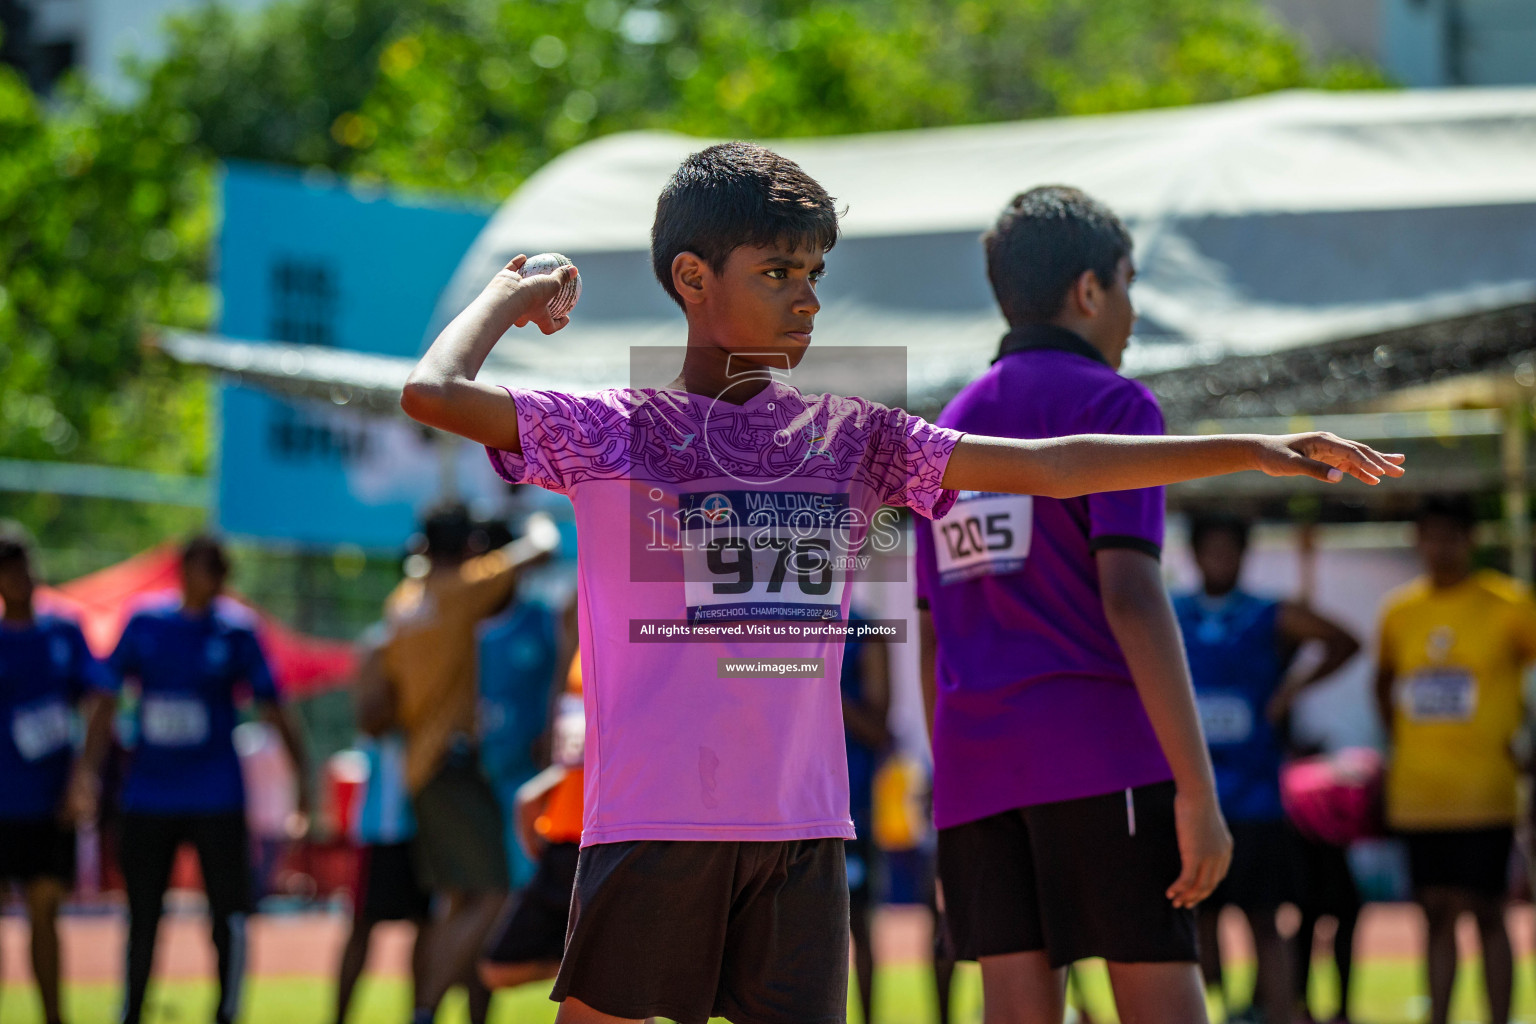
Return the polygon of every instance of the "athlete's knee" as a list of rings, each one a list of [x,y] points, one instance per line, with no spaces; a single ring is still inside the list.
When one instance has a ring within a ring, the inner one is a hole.
[[[1429,927],[1433,931],[1454,927],[1456,921],[1464,911],[1472,909],[1465,893],[1449,887],[1427,887],[1416,893],[1416,899],[1425,913]]]
[[[1030,1024],[1060,1020],[1065,1000],[1065,968],[1052,968],[1044,950],[980,958],[983,986],[983,1024]]]
[[[1485,935],[1495,934],[1500,935],[1507,935],[1507,929],[1504,904],[1501,898],[1481,896],[1473,901],[1471,910],[1480,932]]]
[[[622,1018],[603,1013],[573,997],[568,997],[560,1003],[555,1024],[623,1024],[634,1019]]]
[[[558,962],[530,962],[510,964],[498,963],[482,960],[477,965],[477,972],[481,982],[487,988],[492,990],[517,987],[539,981],[551,979],[558,973]]]
[[[376,922],[368,917],[354,920],[344,947],[349,950],[366,952],[371,942],[371,935]]]
[[[34,927],[41,923],[51,923],[58,915],[66,894],[65,885],[58,880],[51,878],[42,878],[30,882],[25,888],[23,897],[29,919]]]

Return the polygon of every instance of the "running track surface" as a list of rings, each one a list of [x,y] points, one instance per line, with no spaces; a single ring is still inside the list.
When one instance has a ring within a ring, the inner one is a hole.
[[[333,973],[348,931],[349,919],[337,913],[297,913],[255,917],[250,930],[252,971],[264,977],[328,977]],[[120,979],[126,924],[120,912],[86,916],[67,916],[62,922],[66,978],[78,982],[112,982]],[[214,962],[205,919],[198,913],[168,914],[162,922],[156,960],[156,973],[163,978],[208,978],[214,974]],[[1404,904],[1372,904],[1364,910],[1356,945],[1362,958],[1415,958],[1423,948],[1423,923],[1416,907]],[[876,953],[881,962],[894,965],[925,962],[931,950],[928,913],[920,907],[887,907],[878,912],[875,935]],[[6,984],[30,982],[26,919],[12,912],[0,920],[0,977]],[[369,966],[374,971],[404,975],[413,931],[409,925],[384,924],[375,931]],[[1536,917],[1529,904],[1519,904],[1509,910],[1510,929],[1518,956],[1531,953]],[[1244,958],[1250,955],[1246,929],[1230,911],[1225,919],[1224,947]],[[1477,946],[1471,920],[1464,920],[1461,937],[1463,956],[1474,955]]]

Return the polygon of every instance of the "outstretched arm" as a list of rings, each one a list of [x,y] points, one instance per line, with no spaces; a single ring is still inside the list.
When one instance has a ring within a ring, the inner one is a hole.
[[[412,372],[402,390],[401,405],[406,414],[420,422],[495,448],[521,453],[515,406],[504,389],[475,379],[493,346],[509,329],[533,322],[546,334],[552,334],[566,325],[568,317],[549,318],[548,302],[577,270],[567,265],[555,273],[524,277],[518,272],[527,258],[520,254],[505,266],[475,299],[437,337]]]
[[[1069,498],[1089,493],[1144,488],[1246,470],[1258,470],[1273,476],[1308,476],[1335,483],[1346,473],[1370,485],[1384,476],[1401,476],[1403,455],[1379,453],[1369,447],[1322,431],[1282,436],[1256,435],[1164,436],[1120,435],[1079,435],[1037,440],[965,435],[954,448],[943,479],[944,488],[1029,494],[1054,498]]]

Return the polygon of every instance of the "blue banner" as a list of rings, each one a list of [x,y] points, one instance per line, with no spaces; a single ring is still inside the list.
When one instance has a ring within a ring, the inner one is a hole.
[[[240,340],[289,342],[404,357],[418,355],[439,294],[489,215],[489,211],[361,190],[298,172],[232,163],[224,169],[218,281],[222,297],[221,334]],[[285,400],[251,387],[223,386],[217,511],[220,528],[234,534],[313,545],[357,544],[369,548],[398,547],[413,530],[417,511],[435,498],[443,474],[439,455],[416,427],[401,417],[370,415],[340,404]],[[485,489],[493,486],[481,452],[463,444],[449,456],[466,464],[457,478]]]

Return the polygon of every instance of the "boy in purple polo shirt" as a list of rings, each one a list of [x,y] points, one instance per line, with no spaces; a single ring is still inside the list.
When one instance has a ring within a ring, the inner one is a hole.
[[[989,1020],[1061,1019],[1065,967],[1085,957],[1105,957],[1122,1018],[1186,1023],[1206,1018],[1192,909],[1224,876],[1233,846],[1218,805],[1179,634],[1159,572],[1165,505],[1160,487],[1060,498],[964,491],[947,519],[917,529],[917,574],[934,763],[934,816],[939,832],[939,873],[958,955],[980,961]],[[1156,400],[1144,386],[1117,373],[1135,318],[1128,290],[1134,275],[1129,234],[1112,212],[1075,189],[1045,186],[1017,196],[983,239],[993,291],[1011,327],[990,370],[958,394],[936,421],[950,429],[1015,438],[1048,438],[1071,434],[1162,435],[1165,426]]]
[[[652,263],[662,285],[687,314],[687,349],[679,375],[667,386],[574,394],[492,386],[475,380],[489,351],[509,328],[533,322],[547,335],[566,325],[547,305],[573,271],[522,277],[520,255],[440,334],[406,383],[401,404],[414,419],[485,444],[499,474],[571,496],[580,535],[578,603],[586,726],[583,835],[565,953],[554,991],[562,1024],[665,1017],[691,1024],[715,1015],[753,1024],[812,1024],[846,1019],[849,912],[843,845],[852,836],[838,673],[843,639],[831,627],[847,619],[852,562],[882,505],[903,505],[929,518],[943,516],[962,489],[1070,495],[1250,468],[1329,479],[1400,474],[1399,460],[1326,435],[1163,439],[1070,438],[1036,441],[966,436],[862,399],[802,393],[782,380],[804,356],[819,306],[815,289],[838,229],[834,200],[795,164],[759,146],[731,142],[689,156],[662,192],[653,229]],[[704,641],[649,642],[656,630],[675,626]],[[761,629],[782,631],[783,643],[753,639]]]

